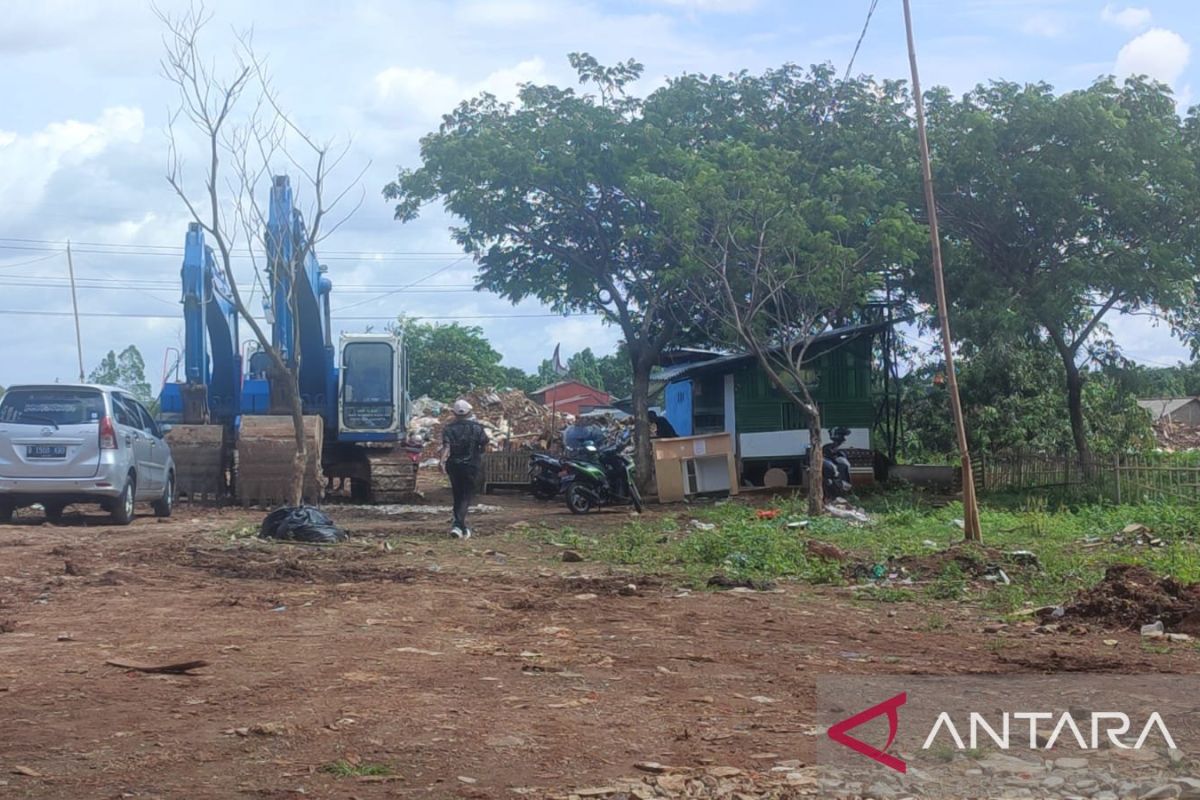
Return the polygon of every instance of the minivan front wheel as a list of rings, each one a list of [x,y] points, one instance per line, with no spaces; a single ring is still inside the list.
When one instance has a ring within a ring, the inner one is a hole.
[[[136,477],[131,472],[121,495],[114,501],[111,514],[111,518],[114,523],[120,525],[128,525],[133,521],[136,492]]]
[[[175,478],[173,473],[168,474],[163,493],[160,499],[155,501],[152,506],[156,516],[160,518],[168,518],[172,514],[175,495]]]

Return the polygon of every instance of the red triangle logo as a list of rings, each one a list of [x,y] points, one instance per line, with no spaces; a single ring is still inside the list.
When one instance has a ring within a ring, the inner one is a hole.
[[[827,733],[830,739],[898,772],[906,774],[906,762],[885,752],[893,743],[898,731],[898,708],[906,703],[907,697],[906,692],[901,692],[893,697],[854,715],[831,726]],[[889,735],[884,748],[879,749],[847,734],[847,732],[881,715],[886,715],[889,726]]]

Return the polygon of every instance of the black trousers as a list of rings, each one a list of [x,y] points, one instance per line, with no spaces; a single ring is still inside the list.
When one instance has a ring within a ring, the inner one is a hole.
[[[472,498],[478,473],[478,466],[471,464],[465,464],[447,463],[446,469],[451,485],[453,497],[453,525],[465,531],[467,527],[466,520],[469,506]]]

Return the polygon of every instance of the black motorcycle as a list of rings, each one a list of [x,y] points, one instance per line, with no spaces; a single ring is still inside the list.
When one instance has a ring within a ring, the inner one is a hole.
[[[554,499],[563,491],[568,473],[564,467],[566,459],[595,460],[596,442],[602,440],[605,435],[604,431],[594,426],[574,424],[563,431],[563,441],[566,449],[563,458],[547,453],[533,453],[530,457],[530,489],[535,498],[547,501]]]
[[[548,453],[535,453],[530,455],[530,483],[531,491],[536,499],[548,501],[554,499],[562,490],[564,475],[563,460]]]
[[[564,459],[563,463],[566,504],[573,514],[585,514],[597,508],[605,506],[631,504],[639,514],[643,511],[643,503],[636,485],[633,459],[624,453],[630,437],[628,433],[616,442],[599,447],[589,442],[584,448],[585,456]]]
[[[831,441],[822,447],[822,468],[823,490],[825,497],[831,499],[848,495],[852,489],[849,457],[843,446],[850,432],[846,427],[837,427],[830,431]]]

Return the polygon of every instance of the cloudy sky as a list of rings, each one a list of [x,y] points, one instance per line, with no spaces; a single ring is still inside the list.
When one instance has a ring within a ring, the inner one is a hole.
[[[641,91],[683,71],[720,72],[827,61],[845,67],[870,0],[423,0],[255,0],[210,0],[214,19],[204,43],[220,67],[234,42],[230,30],[253,26],[257,50],[268,57],[283,101],[304,127],[320,137],[353,138],[347,171],[365,168],[365,202],[356,216],[324,243],[321,253],[335,283],[335,328],[351,332],[382,325],[399,314],[468,321],[481,326],[510,363],[530,370],[560,342],[566,355],[588,345],[601,354],[613,348],[617,334],[590,317],[552,317],[534,303],[517,306],[470,290],[472,266],[458,257],[446,234],[447,219],[434,209],[415,224],[400,226],[378,192],[400,165],[415,165],[418,141],[457,101],[483,90],[510,96],[519,82],[571,82],[566,53],[583,50],[609,62],[634,56],[647,66]],[[165,181],[165,126],[174,94],[158,72],[161,27],[145,0],[20,0],[4,3],[0,31],[0,288],[0,384],[73,378],[77,370],[64,242],[71,239],[81,308],[84,362],[89,370],[109,350],[135,343],[146,356],[149,379],[159,382],[165,350],[182,342],[177,271],[188,217]],[[1084,86],[1100,74],[1146,73],[1172,85],[1183,107],[1200,99],[1200,73],[1191,49],[1200,39],[1200,19],[1191,0],[1147,0],[1130,5],[1081,0],[914,0],[923,82],[962,91],[985,79],[1045,80],[1062,89]],[[854,69],[882,76],[907,77],[900,0],[882,0]],[[1186,353],[1166,332],[1135,320],[1119,320],[1112,326],[1127,352],[1148,363],[1171,364]]]

